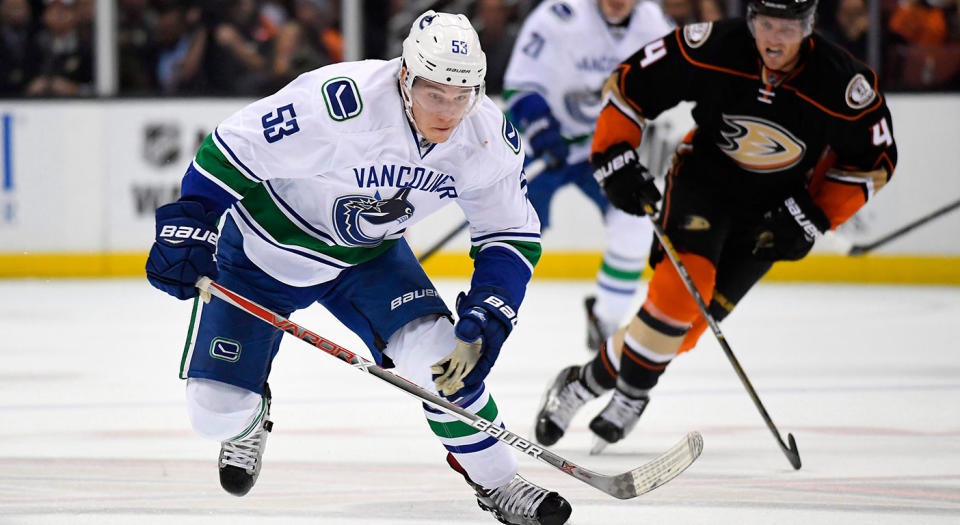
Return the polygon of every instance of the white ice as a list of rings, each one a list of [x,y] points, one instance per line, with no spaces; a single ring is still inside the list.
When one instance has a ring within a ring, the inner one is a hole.
[[[254,490],[242,499],[225,494],[217,484],[217,445],[194,436],[185,415],[182,384],[177,375],[190,307],[150,288],[144,280],[0,281],[0,524],[299,524],[493,524],[493,519],[477,507],[466,484],[443,463],[444,451],[430,434],[417,401],[294,339],[285,340],[272,372],[274,432],[269,439],[263,472]],[[632,500],[618,501],[533,459],[520,459],[525,476],[564,495],[573,504],[572,524],[847,524],[960,523],[960,344],[955,340],[960,314],[960,288],[760,284],[722,327],[780,432],[795,435],[804,467],[792,470],[709,331],[695,350],[678,358],[663,377],[635,433],[596,458],[586,454],[591,438],[586,424],[604,402],[593,401],[574,419],[570,433],[552,449],[582,466],[606,473],[623,472],[650,459],[696,428],[704,435],[704,454],[690,469],[664,487]],[[529,437],[541,392],[562,366],[586,361],[582,297],[592,289],[589,282],[533,281],[520,314],[520,325],[508,342],[488,383],[511,430]],[[363,350],[358,341],[318,306],[293,316],[301,324],[345,346]],[[442,296],[451,300],[466,281],[437,281]]]

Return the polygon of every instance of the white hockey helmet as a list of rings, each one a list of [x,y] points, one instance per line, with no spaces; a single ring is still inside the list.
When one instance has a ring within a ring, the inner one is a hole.
[[[430,9],[418,17],[413,23],[409,34],[403,43],[402,60],[407,72],[402,79],[402,91],[406,112],[413,122],[411,95],[414,81],[418,78],[441,84],[474,88],[473,100],[464,117],[476,108],[485,91],[486,57],[480,46],[478,35],[465,15],[460,14],[438,13]]]

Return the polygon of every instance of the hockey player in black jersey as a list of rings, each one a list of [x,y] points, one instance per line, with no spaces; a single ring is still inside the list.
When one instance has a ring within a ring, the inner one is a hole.
[[[890,180],[897,158],[891,119],[874,72],[847,53],[812,31],[817,0],[750,0],[746,18],[685,26],[643,47],[615,70],[604,87],[605,106],[597,123],[591,158],[596,176],[612,204],[633,214],[643,214],[646,206],[660,206],[658,221],[675,246],[714,319],[722,320],[776,261],[801,259],[808,253],[817,237],[847,220]],[[588,400],[614,389],[611,401],[589,424],[599,439],[595,451],[626,436],[649,402],[649,393],[674,357],[694,346],[707,324],[664,251],[655,241],[650,260],[653,272],[645,302],[628,326],[615,333],[591,362],[562,370],[548,392],[538,415],[536,435],[547,446],[561,438],[574,413]],[[678,148],[662,196],[633,151],[641,143],[645,122],[684,100],[697,103],[693,113],[697,126]]]

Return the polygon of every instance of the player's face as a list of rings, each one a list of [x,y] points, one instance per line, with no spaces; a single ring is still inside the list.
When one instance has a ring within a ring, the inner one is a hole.
[[[413,117],[417,127],[427,140],[436,143],[443,142],[447,140],[473,103],[476,96],[474,88],[435,83],[418,77],[414,82],[411,91]]]
[[[801,20],[775,18],[762,15],[756,15],[753,20],[754,32],[757,48],[766,67],[770,69],[782,71],[789,71],[795,66],[799,58],[800,47],[805,35],[804,26]]]
[[[637,1],[638,0],[598,0],[599,5],[602,12],[607,21],[613,23],[619,23],[631,13]]]

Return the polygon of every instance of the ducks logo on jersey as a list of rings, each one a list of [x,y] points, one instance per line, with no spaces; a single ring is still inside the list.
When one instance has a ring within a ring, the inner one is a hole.
[[[722,119],[729,129],[721,132],[724,140],[716,145],[745,170],[759,173],[768,173],[787,169],[797,164],[803,157],[806,147],[802,141],[778,124],[758,117],[722,114]]]
[[[334,203],[333,208],[334,226],[339,237],[347,246],[374,246],[379,245],[392,228],[410,218],[415,208],[407,199],[411,188],[404,188],[388,199],[380,199],[379,192],[373,197],[362,195],[348,195],[339,197]]]

